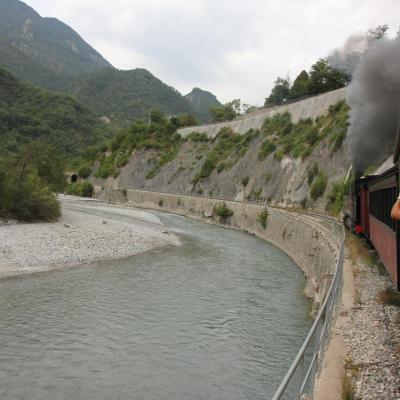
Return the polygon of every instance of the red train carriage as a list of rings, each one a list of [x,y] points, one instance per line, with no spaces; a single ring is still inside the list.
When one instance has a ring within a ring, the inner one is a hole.
[[[400,275],[399,224],[390,217],[391,210],[397,198],[399,191],[398,167],[396,166],[380,175],[375,177],[368,182],[368,195],[364,200],[364,207],[369,209],[368,224],[368,236],[386,268],[396,288],[400,291]],[[369,200],[369,204],[365,203]]]

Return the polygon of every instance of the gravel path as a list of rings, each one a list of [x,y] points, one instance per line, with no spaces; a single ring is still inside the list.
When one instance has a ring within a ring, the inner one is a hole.
[[[358,302],[355,306],[351,315],[342,332],[348,351],[349,367],[356,372],[356,385],[355,389],[356,399],[365,400],[400,400],[400,308],[393,306],[383,305],[378,300],[378,295],[380,291],[390,286],[391,282],[387,275],[378,267],[370,267],[357,265],[357,271],[355,275],[355,286],[358,293]]]
[[[86,200],[69,196],[61,196],[62,216],[60,221],[53,223],[42,223],[28,224],[16,223],[0,225],[0,277],[10,276],[49,270],[106,260],[121,258],[139,254],[154,248],[167,245],[179,245],[179,241],[176,236],[167,232],[166,228],[157,216],[152,213],[127,207],[107,205],[98,201]]]

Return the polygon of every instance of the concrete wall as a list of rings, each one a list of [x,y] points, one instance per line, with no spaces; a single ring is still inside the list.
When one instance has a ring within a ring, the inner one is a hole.
[[[268,207],[269,214],[265,230],[258,220],[261,212],[267,208],[266,206],[242,202],[228,201],[199,197],[134,190],[121,191],[118,197],[112,190],[102,193],[102,200],[115,201],[123,193],[128,203],[137,207],[167,211],[177,214],[201,218],[208,222],[222,224],[249,232],[272,243],[287,253],[303,271],[307,279],[306,295],[314,301],[315,309],[319,306],[329,286],[331,277],[335,271],[341,239],[341,229],[336,222],[330,219],[322,219],[312,214],[303,214],[277,208]],[[233,212],[233,216],[225,221],[213,216],[213,207],[224,202]]]
[[[312,97],[296,102],[287,105],[274,107],[257,111],[248,115],[241,117],[229,122],[228,122],[192,127],[181,128],[177,131],[184,137],[193,132],[198,132],[205,133],[210,137],[215,137],[221,128],[226,127],[230,127],[234,131],[241,134],[245,133],[250,129],[259,129],[267,117],[270,117],[278,113],[289,112],[294,123],[300,119],[315,118],[323,114],[328,110],[329,106],[336,103],[340,100],[345,99],[346,93],[346,88],[342,88],[336,90]]]

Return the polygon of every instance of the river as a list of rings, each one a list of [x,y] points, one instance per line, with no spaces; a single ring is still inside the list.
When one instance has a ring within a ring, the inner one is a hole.
[[[53,272],[0,280],[0,399],[5,400],[54,400],[58,399],[111,400],[139,399],[148,400],[211,400],[268,399],[276,388],[299,348],[311,324],[308,303],[302,294],[303,274],[289,257],[274,246],[248,234],[168,214],[158,214],[169,230],[179,235],[182,246],[161,248],[127,259]]]

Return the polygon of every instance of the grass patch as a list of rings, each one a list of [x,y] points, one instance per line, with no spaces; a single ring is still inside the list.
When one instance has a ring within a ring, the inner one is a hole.
[[[346,233],[346,246],[349,252],[349,254],[353,264],[354,265],[361,263],[369,267],[373,267],[376,263],[376,259],[371,253],[366,245],[355,235],[351,233]]]
[[[342,400],[358,400],[355,396],[355,387],[354,380],[353,378],[346,375],[342,377]]]

